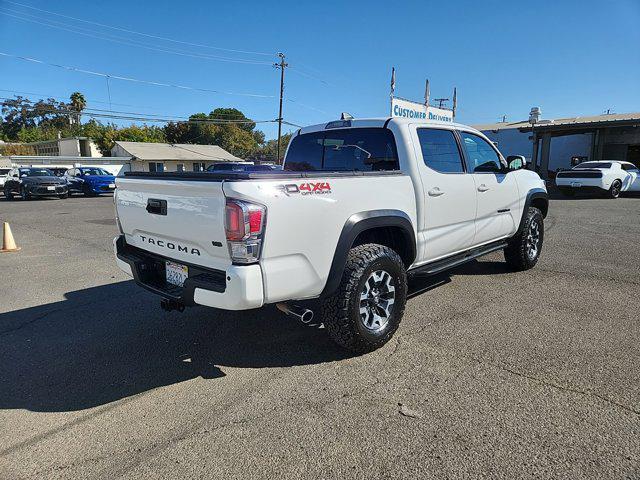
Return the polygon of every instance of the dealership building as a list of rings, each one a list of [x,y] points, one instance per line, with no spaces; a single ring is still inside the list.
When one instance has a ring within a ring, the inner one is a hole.
[[[536,169],[546,179],[560,169],[567,169],[580,162],[591,160],[616,160],[629,161],[640,167],[640,113],[627,113],[625,114],[607,114],[592,116],[565,118],[550,120],[539,120],[533,127],[527,120],[516,122],[501,122],[474,126],[494,142],[505,156],[512,155],[524,155],[529,163],[534,157]]]

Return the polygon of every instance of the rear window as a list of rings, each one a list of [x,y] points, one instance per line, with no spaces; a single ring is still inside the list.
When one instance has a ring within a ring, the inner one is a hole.
[[[395,141],[391,131],[384,128],[353,128],[322,131],[299,135],[294,138],[289,148],[285,161],[284,169],[288,171],[368,171],[399,170],[399,164]]]
[[[605,169],[613,167],[612,166],[611,162],[584,162],[573,168],[576,169],[594,169],[601,168]]]

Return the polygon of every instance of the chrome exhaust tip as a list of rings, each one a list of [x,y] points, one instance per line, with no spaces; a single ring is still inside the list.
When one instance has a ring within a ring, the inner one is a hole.
[[[302,307],[298,305],[283,303],[277,303],[276,306],[278,309],[287,315],[295,318],[305,324],[309,324],[313,320],[314,314],[312,310]]]

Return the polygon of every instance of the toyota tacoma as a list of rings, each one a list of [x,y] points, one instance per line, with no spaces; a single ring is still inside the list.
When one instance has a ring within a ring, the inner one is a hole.
[[[533,268],[541,254],[548,200],[545,184],[536,173],[526,169],[524,156],[504,157],[481,132],[461,124],[386,118],[339,120],[303,128],[294,133],[286,152],[283,172],[128,172],[116,179],[116,219],[120,234],[113,241],[118,266],[143,287],[162,297],[161,305],[168,310],[200,305],[230,310],[254,309],[270,303],[306,322],[313,317],[312,304],[331,338],[340,345],[355,352],[371,351],[385,344],[399,327],[407,297],[407,276],[415,273],[436,274],[493,251],[503,250],[506,262],[514,271]]]

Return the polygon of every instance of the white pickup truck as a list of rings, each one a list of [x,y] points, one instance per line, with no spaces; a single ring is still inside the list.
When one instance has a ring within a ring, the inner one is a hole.
[[[545,184],[536,173],[524,169],[524,157],[510,157],[510,166],[487,137],[472,128],[458,124],[386,118],[341,120],[303,128],[294,134],[286,153],[283,171],[247,173],[167,172],[160,173],[130,172],[118,178],[115,197],[117,224],[121,234],[113,240],[118,266],[143,287],[162,296],[162,308],[183,310],[185,306],[201,305],[230,310],[253,309],[270,303],[306,322],[314,315],[304,301],[314,299],[330,337],[338,344],[356,352],[372,351],[387,342],[398,328],[405,307],[408,273],[435,274],[496,250],[504,250],[506,261],[515,271],[533,268],[541,253],[548,200]]]

